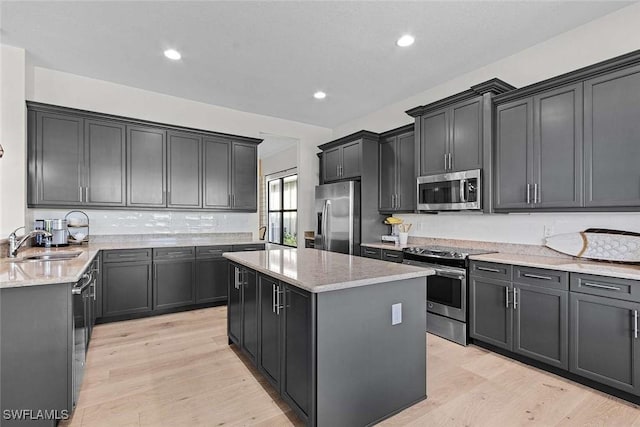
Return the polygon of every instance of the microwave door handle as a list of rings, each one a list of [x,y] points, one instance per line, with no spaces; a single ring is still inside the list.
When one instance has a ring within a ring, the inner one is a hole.
[[[466,188],[467,190],[467,181],[466,179],[462,179],[461,181],[460,179],[460,186],[459,190],[460,194],[460,200],[462,203],[466,203],[467,201]]]

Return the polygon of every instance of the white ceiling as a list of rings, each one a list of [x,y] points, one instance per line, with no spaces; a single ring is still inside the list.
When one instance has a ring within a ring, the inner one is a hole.
[[[55,69],[236,109],[329,127],[334,127],[545,40],[629,4],[625,2],[598,1],[588,2],[353,2],[269,2],[190,2],[186,1],[164,2],[20,2],[2,1],[0,19],[2,43],[26,48],[34,65]],[[405,32],[413,34],[417,41],[411,48],[400,49],[394,41]],[[176,63],[163,58],[162,51],[169,47],[180,50],[184,58]],[[324,101],[313,100],[312,93],[320,88],[329,94]]]

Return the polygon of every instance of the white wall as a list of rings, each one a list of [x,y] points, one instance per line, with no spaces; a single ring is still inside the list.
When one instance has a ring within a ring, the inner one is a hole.
[[[229,109],[117,84],[34,66],[33,70],[27,70],[27,99],[40,102],[118,115],[195,128],[260,138],[262,134],[286,135],[299,140],[301,145],[315,152],[316,146],[330,139],[331,133],[329,129],[281,119]],[[220,218],[219,231],[250,231],[256,233],[258,226],[258,214],[250,214],[247,220],[242,219],[248,214],[229,213]],[[301,185],[306,185],[312,189],[317,182],[317,162],[299,172]],[[306,227],[312,221],[313,213],[310,204],[300,206],[300,227]],[[174,213],[179,224],[185,224],[186,219]],[[110,222],[117,221],[119,214],[107,217]],[[203,219],[203,228],[209,229],[209,219]],[[43,212],[30,212],[29,217],[40,216]],[[23,169],[18,176],[26,176],[23,163]],[[225,229],[225,224],[229,224],[229,230]],[[24,145],[24,137],[20,140]]]
[[[298,146],[297,144],[293,146],[272,154],[267,157],[261,158],[262,164],[262,174],[265,176],[297,167],[298,161]]]
[[[26,128],[25,93],[25,50],[8,46],[0,45],[0,141],[5,151],[4,157],[0,159],[0,240],[5,239],[12,230],[25,224],[26,188],[26,146],[25,142]]]
[[[334,129],[332,137],[337,138],[361,129],[380,132],[412,122],[412,118],[404,113],[407,109],[435,101],[467,89],[472,85],[496,77],[519,87],[533,83],[635,50],[640,49],[640,2],[627,7],[513,55],[386,107],[375,112],[344,124]],[[397,215],[414,224],[410,236],[432,237],[532,244],[542,244],[546,226],[551,233],[580,231],[590,227],[612,228],[640,232],[640,213],[601,214],[597,213],[571,214],[497,214],[491,215],[456,213],[433,215]]]

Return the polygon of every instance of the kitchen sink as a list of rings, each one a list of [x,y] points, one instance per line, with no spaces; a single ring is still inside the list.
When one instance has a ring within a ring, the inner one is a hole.
[[[78,257],[82,252],[80,251],[76,251],[72,252],[62,252],[46,253],[28,256],[22,258],[22,262],[35,261],[60,261],[74,259]]]

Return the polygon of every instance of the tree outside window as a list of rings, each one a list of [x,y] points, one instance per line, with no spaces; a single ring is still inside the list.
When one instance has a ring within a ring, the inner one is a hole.
[[[297,175],[289,176],[268,181],[268,242],[293,247],[297,247]]]

